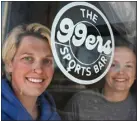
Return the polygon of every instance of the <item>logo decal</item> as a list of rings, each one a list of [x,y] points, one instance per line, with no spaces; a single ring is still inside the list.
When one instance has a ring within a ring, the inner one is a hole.
[[[77,83],[82,84],[92,84],[100,80],[105,76],[109,69],[111,65],[113,57],[114,47],[114,39],[112,30],[110,25],[107,19],[101,11],[96,7],[86,2],[72,2],[63,7],[57,14],[55,18],[52,26],[51,35],[51,45],[53,53],[53,55],[58,66],[63,73],[71,80]]]

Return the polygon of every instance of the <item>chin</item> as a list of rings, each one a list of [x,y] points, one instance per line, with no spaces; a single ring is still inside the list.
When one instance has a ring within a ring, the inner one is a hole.
[[[127,89],[123,87],[119,87],[121,88],[116,88],[117,91],[126,91]]]
[[[27,92],[25,93],[24,91],[24,94],[31,97],[32,96],[37,97],[41,95],[43,93],[40,91],[34,91],[32,92]]]

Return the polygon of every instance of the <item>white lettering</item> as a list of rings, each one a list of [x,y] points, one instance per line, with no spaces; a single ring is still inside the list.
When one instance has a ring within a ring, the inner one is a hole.
[[[91,74],[91,70],[90,69],[92,68],[88,67],[87,66],[86,70],[88,73],[87,72],[86,76],[90,76]]]
[[[71,60],[71,56],[69,52],[68,54],[67,54],[62,58],[64,59]]]
[[[91,11],[87,10],[89,9],[86,10],[82,8],[80,10],[82,13],[82,17],[85,18],[85,17],[90,19],[91,20],[95,23],[97,22],[98,16]]]
[[[68,64],[67,70],[68,72],[72,70],[70,69],[74,69],[76,65],[76,62],[74,60],[70,60]]]
[[[99,61],[98,63],[99,65],[100,70],[102,70],[102,67],[104,67],[104,64],[103,63]]]
[[[107,61],[107,60],[103,55],[101,58],[101,60],[105,65]]]
[[[92,11],[89,12],[89,10],[87,10],[87,19],[89,16],[91,21],[92,18]]]
[[[82,75],[83,77],[86,67],[81,67],[82,69]]]
[[[84,15],[85,9],[80,8],[82,9],[80,9],[82,12],[83,19],[85,17],[85,13]]]
[[[110,44],[111,46],[111,41],[109,39],[105,44],[103,48],[104,53],[106,54],[110,54],[112,50]]]
[[[98,73],[99,71],[98,65],[94,65],[94,67],[93,65],[95,73]]]
[[[102,71],[102,69],[105,65],[103,64],[106,64],[107,60],[103,55],[101,58],[101,61],[98,61],[96,65],[95,63],[94,67],[93,65],[95,73],[98,73],[101,69]]]
[[[60,25],[60,29],[57,33],[57,38],[59,42],[64,43],[68,42],[72,36],[74,29],[74,25],[72,20],[68,18],[64,18],[61,22]]]
[[[85,41],[85,47],[89,50],[93,50],[97,45],[97,51],[100,53],[104,52],[104,54],[108,54],[107,55],[111,53],[112,49],[111,48],[111,40],[107,40],[105,44],[103,46],[103,38],[101,36],[97,36],[97,37],[93,35],[92,34],[87,36],[87,27],[83,22],[79,23],[75,26],[74,25],[72,20],[68,18],[64,18],[61,22],[60,24],[60,28],[61,32],[59,30],[57,33],[57,38],[61,43],[65,43],[69,41],[70,41],[70,40],[72,36],[72,41],[73,45],[77,47],[82,46],[82,45]],[[63,51],[64,50],[60,50],[63,55],[64,55],[64,54],[66,50],[66,49]],[[87,16],[91,16],[92,14],[88,11],[87,14]],[[86,9],[80,9],[83,11]],[[73,36],[73,32],[74,30],[74,34]],[[75,27],[75,29],[73,28]]]
[[[95,13],[93,16],[93,22],[96,23],[98,17]]]
[[[103,40],[101,36],[97,36],[97,41],[94,35],[89,35],[86,40],[85,45],[88,50],[93,50],[98,44],[97,51],[100,53],[104,52],[106,54],[110,54],[111,52],[112,51],[110,46],[111,42],[110,40],[107,41],[103,47]]]
[[[60,48],[60,53],[63,55],[69,52],[69,49],[66,47],[62,48],[64,49]]]
[[[76,73],[79,74],[79,72],[81,68],[81,67],[78,63],[75,68],[74,72],[78,72]]]
[[[87,34],[87,28],[85,24],[81,23],[80,23],[76,26],[75,30],[75,34],[72,38],[72,42],[74,46],[81,46],[84,42],[86,38]],[[77,38],[78,38],[78,39],[77,40]]]

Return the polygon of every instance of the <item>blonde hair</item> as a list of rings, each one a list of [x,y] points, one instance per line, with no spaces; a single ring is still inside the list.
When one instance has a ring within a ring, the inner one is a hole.
[[[32,35],[30,36],[34,36],[40,38],[41,38],[45,41],[48,41],[50,45],[51,40],[50,37],[50,30],[45,26],[38,23],[31,23],[33,24],[24,25],[20,25],[14,28],[13,29],[8,35],[2,48],[2,58],[5,65],[6,78],[7,77],[10,81],[10,75],[6,68],[7,68],[7,64],[12,61],[14,57],[18,47],[19,47],[19,45],[22,39],[22,37]]]

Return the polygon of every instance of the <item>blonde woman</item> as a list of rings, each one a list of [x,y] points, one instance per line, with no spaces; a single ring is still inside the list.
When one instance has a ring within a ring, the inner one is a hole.
[[[60,120],[60,117],[56,111],[54,102],[51,96],[45,91],[52,79],[54,73],[54,69],[53,58],[50,45],[50,30],[46,27],[42,25],[37,23],[32,23],[34,24],[24,25],[20,25],[14,28],[9,34],[3,46],[2,53],[2,58],[5,65],[6,77],[8,78],[2,80],[2,120]]]

